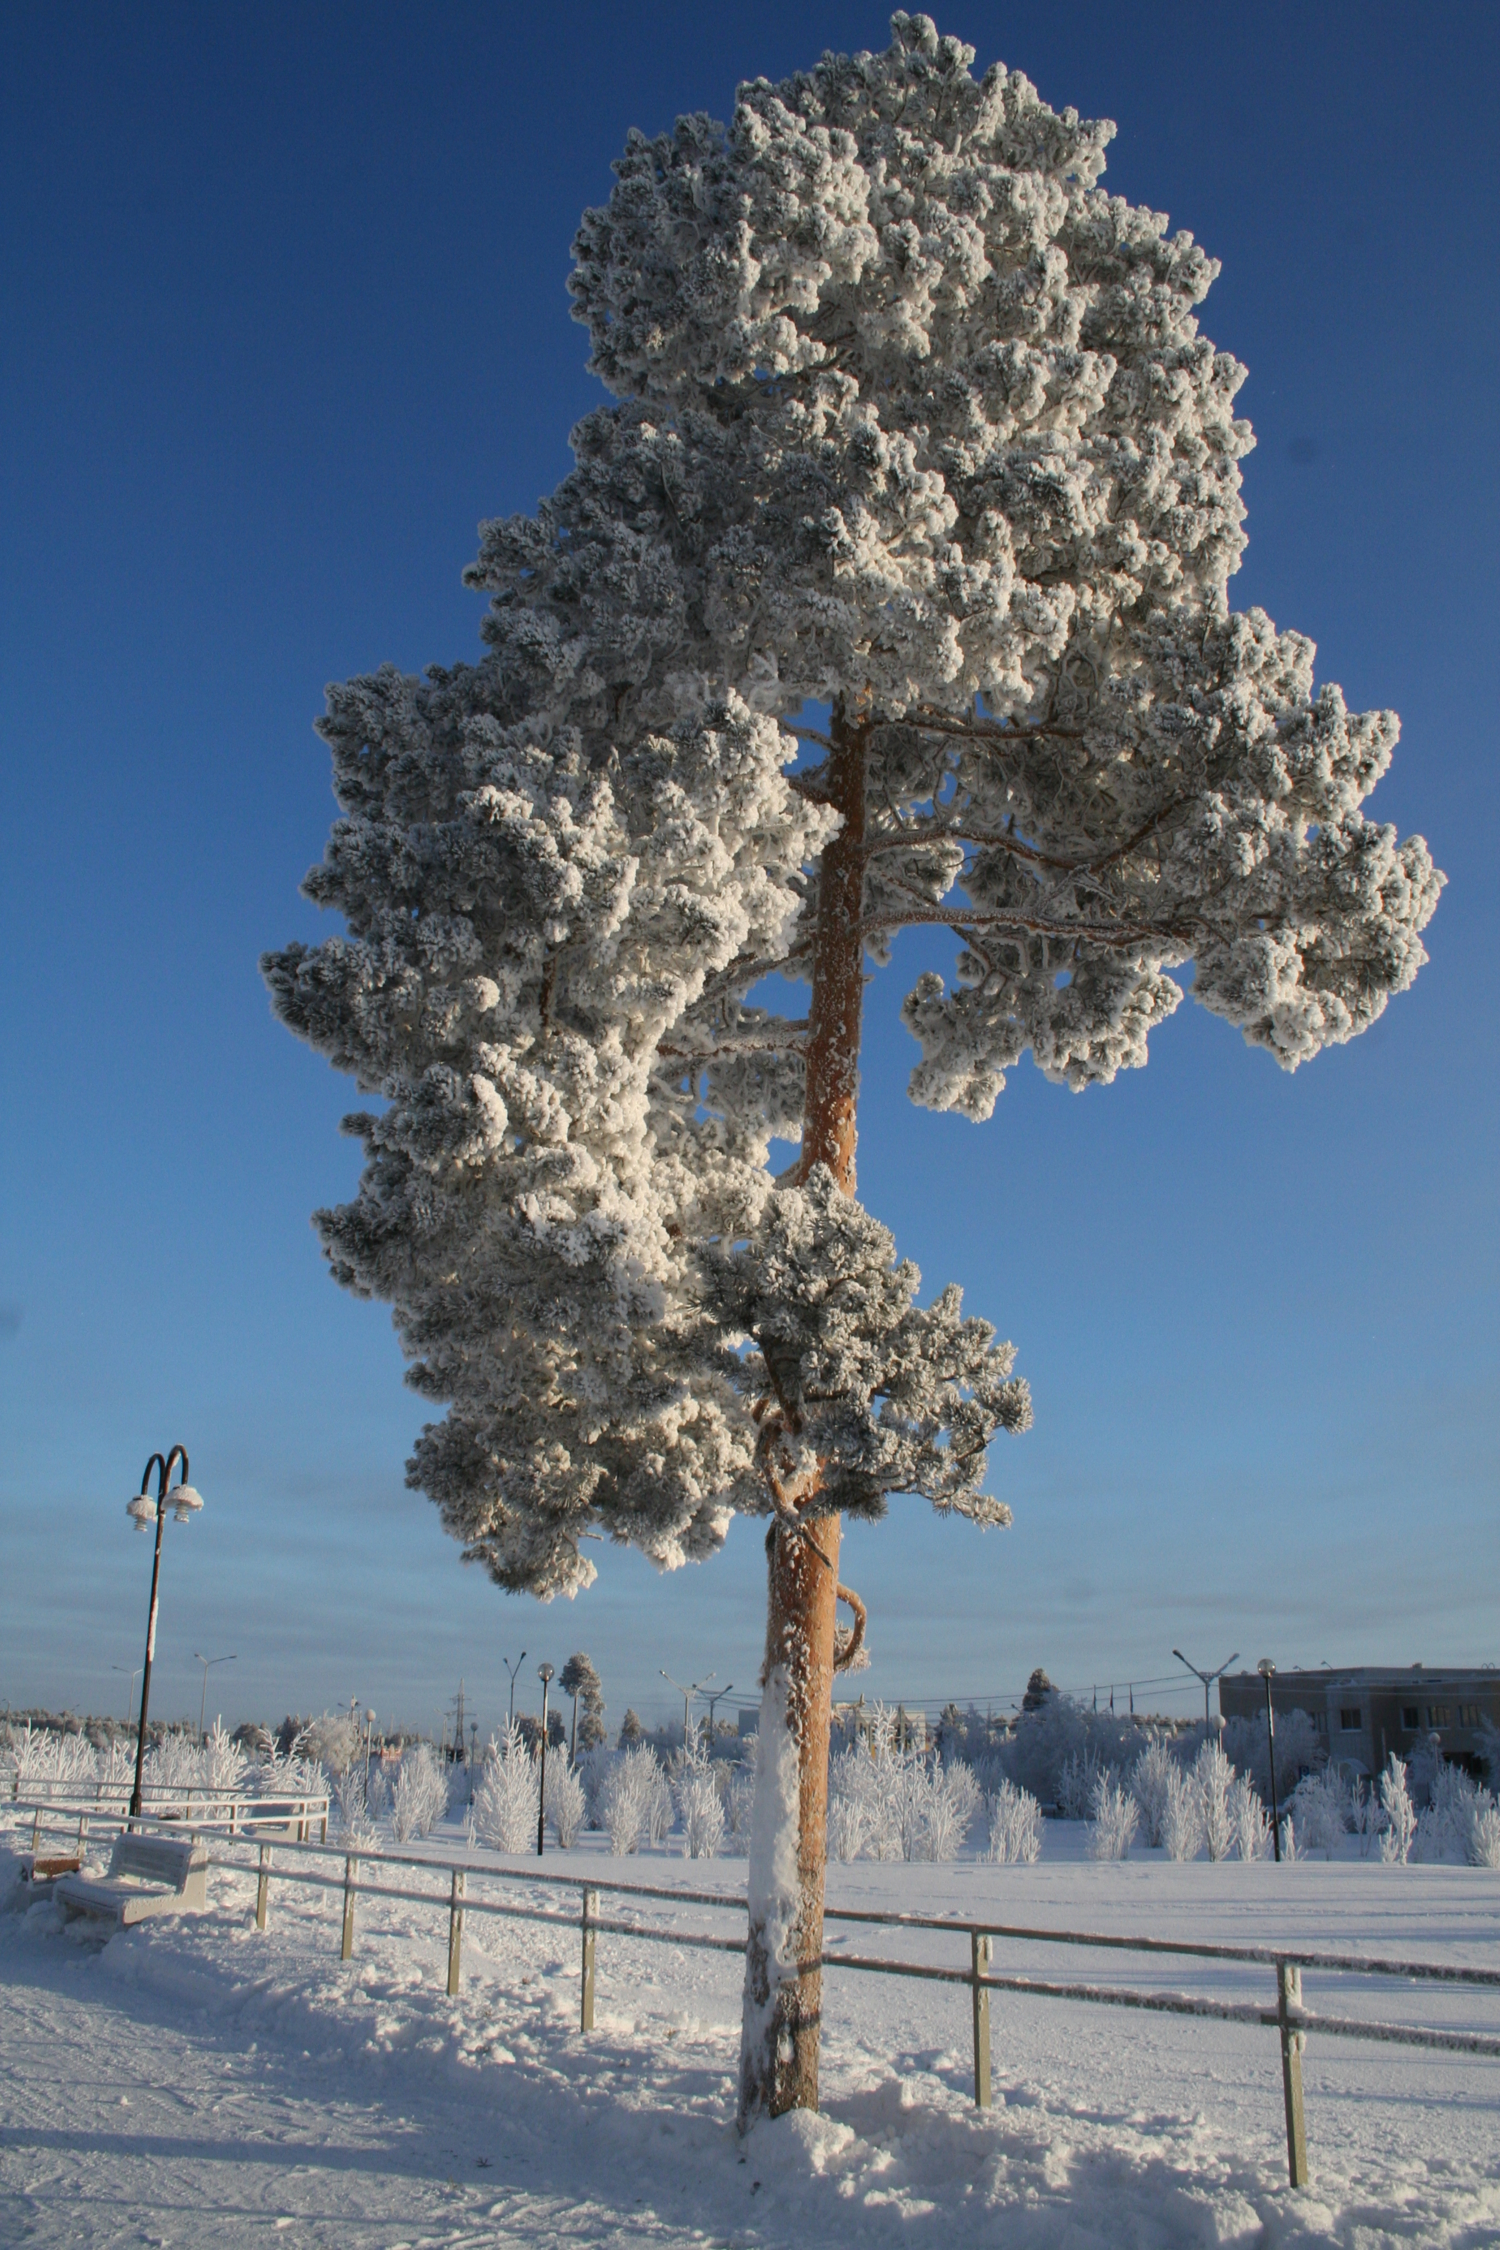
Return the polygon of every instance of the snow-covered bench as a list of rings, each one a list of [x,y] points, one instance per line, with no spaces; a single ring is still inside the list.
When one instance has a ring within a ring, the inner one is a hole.
[[[63,1876],[54,1886],[52,1896],[67,1917],[90,1915],[113,1920],[122,1928],[154,1916],[206,1910],[207,1853],[202,1843],[126,1832],[116,1838],[107,1875],[102,1881],[77,1874]]]

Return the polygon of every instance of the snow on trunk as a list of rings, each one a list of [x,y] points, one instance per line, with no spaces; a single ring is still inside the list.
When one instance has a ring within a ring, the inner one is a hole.
[[[748,1882],[749,1919],[743,2011],[739,2119],[742,2132],[759,2116],[817,2107],[829,1737],[840,1520],[823,1515],[799,1533],[777,1525],[770,1536],[768,1648],[758,1749]]]

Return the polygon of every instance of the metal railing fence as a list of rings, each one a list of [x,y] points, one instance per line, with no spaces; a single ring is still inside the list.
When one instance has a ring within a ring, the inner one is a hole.
[[[1302,1970],[1500,1991],[1500,1971],[1283,1947],[1225,1945],[827,1906],[824,1920],[967,1938],[968,1966],[945,1966],[823,1950],[822,1968],[966,1986],[971,1994],[974,2098],[978,2108],[991,2107],[990,1993],[997,1992],[1241,2023],[1277,2030],[1280,2045],[1289,2177],[1294,2188],[1309,2182],[1301,2058],[1309,2031],[1333,2037],[1500,2059],[1500,2035],[1428,2028],[1318,2013],[1304,2005]],[[273,1844],[260,1840],[256,1862],[211,1854],[209,1866],[256,1878],[255,1926],[267,1929],[271,1882],[289,1883],[342,1893],[340,1958],[352,1958],[358,1897],[448,1909],[447,1993],[458,1993],[465,1913],[518,1919],[578,1930],[581,1940],[580,2031],[594,2030],[598,1938],[603,1935],[743,1955],[747,1940],[600,1915],[600,1894],[746,1913],[744,1894],[629,1882],[339,1844],[281,1841],[276,1848],[300,1861],[343,1859],[341,1875],[273,1860]],[[994,1972],[993,1951],[996,1940],[1269,1967],[1276,1973],[1273,2005]],[[469,1876],[496,1882],[570,1891],[581,1895],[577,1916],[503,1899],[479,1898],[467,1888]],[[370,1866],[447,1875],[447,1893],[367,1880],[362,1871]],[[126,1827],[163,1826],[163,1822],[144,1815]]]

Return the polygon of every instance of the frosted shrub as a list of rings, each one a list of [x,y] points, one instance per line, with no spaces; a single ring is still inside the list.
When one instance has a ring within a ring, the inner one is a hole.
[[[1477,1786],[1462,1768],[1445,1763],[1432,1777],[1429,1806],[1419,1815],[1412,1857],[1431,1862],[1446,1860],[1471,1865],[1494,1865],[1496,1860],[1482,1856],[1481,1825],[1496,1811],[1490,1792]]]
[[[378,1821],[386,1817],[390,1809],[390,1789],[388,1784],[383,1760],[377,1758],[371,1763],[366,1786],[366,1806],[372,1821]]]
[[[548,1761],[545,1792],[546,1817],[555,1832],[560,1849],[571,1849],[585,1820],[586,1800],[583,1783],[577,1771],[560,1754]]]
[[[1161,1828],[1163,1845],[1172,1861],[1188,1861],[1194,1859],[1202,1842],[1201,1797],[1192,1779],[1175,1766],[1167,1778]]]
[[[223,1725],[222,1717],[217,1717],[199,1755],[198,1762],[201,1781],[207,1791],[230,1796],[246,1789],[249,1762],[240,1746],[234,1742]]]
[[[1281,1826],[1282,1831],[1281,1854],[1284,1863],[1294,1863],[1303,1857],[1299,1844],[1293,1817],[1289,1812],[1283,1819]]]
[[[1236,1775],[1229,1790],[1227,1809],[1233,1843],[1241,1860],[1247,1862],[1263,1860],[1271,1850],[1271,1835],[1269,1819],[1257,1793],[1245,1775]]]
[[[594,1744],[578,1759],[577,1768],[585,1791],[586,1807],[586,1825],[593,1829],[601,1829],[605,1826],[602,1810],[602,1793],[616,1756],[605,1744]]]
[[[1170,1776],[1181,1769],[1166,1739],[1154,1734],[1129,1772],[1129,1784],[1140,1811],[1143,1829],[1143,1840],[1149,1847],[1160,1847],[1164,1841],[1163,1829]]]
[[[1039,1803],[1028,1790],[1016,1788],[1009,1780],[1002,1780],[989,1803],[989,1858],[1000,1864],[1032,1864],[1039,1858],[1041,1847],[1041,1815]]]
[[[1092,1744],[1086,1742],[1082,1749],[1069,1755],[1063,1762],[1057,1774],[1056,1799],[1059,1810],[1066,1819],[1081,1819],[1087,1817],[1091,1808],[1095,1786],[1103,1771],[1103,1762]]]
[[[872,1805],[868,1779],[871,1761],[863,1746],[857,1743],[831,1759],[827,1819],[828,1856],[844,1864],[856,1859],[870,1834],[872,1825]]]
[[[725,1817],[710,1759],[705,1755],[695,1755],[682,1761],[675,1780],[674,1791],[678,1815],[682,1821],[685,1854],[693,1859],[717,1857],[724,1839]]]
[[[600,1790],[600,1815],[613,1855],[623,1856],[637,1852],[648,1830],[649,1814],[657,1783],[662,1777],[653,1750],[643,1745],[616,1756]]]
[[[1368,1858],[1385,1824],[1377,1793],[1373,1785],[1356,1780],[1351,1787],[1349,1803],[1349,1816],[1352,1829],[1359,1840],[1359,1850],[1361,1858]]]
[[[492,1737],[488,1743],[483,1770],[471,1809],[475,1830],[484,1843],[504,1853],[518,1853],[533,1847],[538,1826],[539,1780],[537,1761],[516,1725],[511,1723],[500,1741]]]
[[[754,1798],[754,1767],[741,1765],[733,1768],[725,1798],[725,1808],[730,1840],[736,1851],[747,1852]]]
[[[1228,1805],[1235,1770],[1217,1741],[1205,1741],[1194,1763],[1193,1780],[1198,1792],[1202,1833],[1209,1860],[1217,1863],[1228,1857],[1233,1841],[1233,1825]]]
[[[665,1772],[653,1754],[650,1787],[647,1805],[646,1826],[650,1845],[658,1848],[670,1833],[673,1825],[675,1810],[671,1786]]]
[[[1140,1819],[1139,1809],[1133,1796],[1121,1787],[1118,1777],[1113,1772],[1096,1776],[1092,1792],[1086,1846],[1089,1858],[1103,1861],[1114,1861],[1126,1859]]]
[[[180,1734],[169,1734],[154,1748],[148,1752],[143,1771],[143,1787],[146,1792],[158,1791],[175,1799],[184,1799],[192,1790],[202,1787],[199,1756],[196,1747]]]
[[[1386,1826],[1381,1838],[1381,1858],[1384,1863],[1404,1865],[1408,1863],[1416,1831],[1416,1814],[1406,1784],[1406,1764],[1392,1754],[1380,1780],[1380,1795]]]
[[[1300,1775],[1317,1769],[1326,1758],[1326,1744],[1306,1712],[1296,1709],[1277,1714],[1275,1738],[1276,1790],[1279,1803],[1289,1802]],[[1222,1746],[1236,1768],[1250,1777],[1264,1803],[1271,1799],[1271,1777],[1265,1716],[1228,1718],[1222,1730]]]
[[[1500,1808],[1487,1792],[1481,1792],[1482,1802],[1477,1806],[1471,1831],[1469,1856],[1471,1865],[1500,1871]]]
[[[1349,1787],[1331,1767],[1322,1772],[1308,1775],[1296,1786],[1291,1805],[1305,1854],[1320,1851],[1330,1860],[1347,1830],[1350,1808]]]
[[[401,1843],[425,1837],[447,1811],[447,1781],[441,1766],[430,1745],[420,1742],[404,1755],[397,1775],[392,1812],[392,1829],[395,1840]]]
[[[925,1828],[923,1856],[939,1863],[955,1860],[981,1801],[981,1793],[969,1765],[958,1759],[935,1764],[927,1770],[924,1808]]]
[[[373,1839],[374,1831],[369,1815],[363,1768],[356,1764],[352,1764],[333,1778],[332,1793],[337,1810],[337,1833],[340,1840],[349,1843],[367,1843]]]

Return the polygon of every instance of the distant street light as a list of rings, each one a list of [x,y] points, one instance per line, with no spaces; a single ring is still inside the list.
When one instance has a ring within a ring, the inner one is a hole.
[[[1272,1681],[1276,1668],[1271,1659],[1263,1658],[1258,1662],[1257,1669],[1263,1679],[1265,1691],[1272,1812],[1273,1845],[1275,1860],[1279,1864],[1281,1857],[1279,1830],[1279,1813],[1275,1772],[1274,1719],[1272,1701]]]
[[[130,1684],[127,1695],[127,1703],[124,1722],[128,1722],[134,1699],[134,1682],[141,1667],[131,1667],[115,1664],[110,1667],[115,1673],[128,1673]]]
[[[204,1724],[206,1713],[206,1689],[208,1672],[211,1667],[223,1663],[238,1660],[235,1655],[208,1658],[195,1651],[194,1658],[204,1666],[203,1690],[200,1703],[200,1744],[204,1738]]]
[[[728,1683],[725,1687],[705,1696],[709,1707],[708,1736],[711,1749],[714,1736],[714,1715],[717,1702],[733,1692],[733,1683]]]
[[[663,1669],[659,1668],[660,1674],[676,1691],[684,1695],[684,1750],[690,1749],[690,1716],[691,1700],[694,1695],[705,1692],[708,1684],[715,1676],[712,1670],[703,1683],[693,1683],[691,1687],[685,1687]]]
[[[548,1712],[548,1688],[555,1671],[549,1662],[537,1667],[543,1690],[542,1701],[541,1740],[539,1776],[539,1800],[537,1842],[538,1857],[544,1854],[545,1788]]]
[[[1205,1697],[1205,1729],[1211,1729],[1212,1725],[1210,1710],[1210,1690],[1212,1682],[1220,1678],[1238,1658],[1239,1652],[1234,1652],[1226,1662],[1214,1671],[1206,1671],[1191,1663],[1178,1649],[1174,1648],[1172,1654],[1203,1682]]]
[[[515,1677],[525,1659],[526,1653],[524,1649],[513,1667],[507,1658],[502,1657],[502,1662],[506,1667],[510,1680],[510,1688],[508,1718],[508,1728],[514,1724],[514,1705]]]
[[[155,1544],[141,1695],[135,1775],[129,1807],[129,1818],[140,1817],[151,1670],[157,1629],[159,1574],[166,1506],[171,1504],[175,1521],[186,1523],[203,1505],[201,1497],[188,1483],[189,1461],[185,1448],[176,1444],[165,1458],[159,1453],[152,1453],[143,1472],[140,1492],[128,1502],[126,1511],[142,1532],[155,1525]],[[180,1458],[182,1479],[174,1485],[170,1483],[173,1466]],[[157,1472],[157,1492],[153,1501],[148,1490],[153,1469]]]

